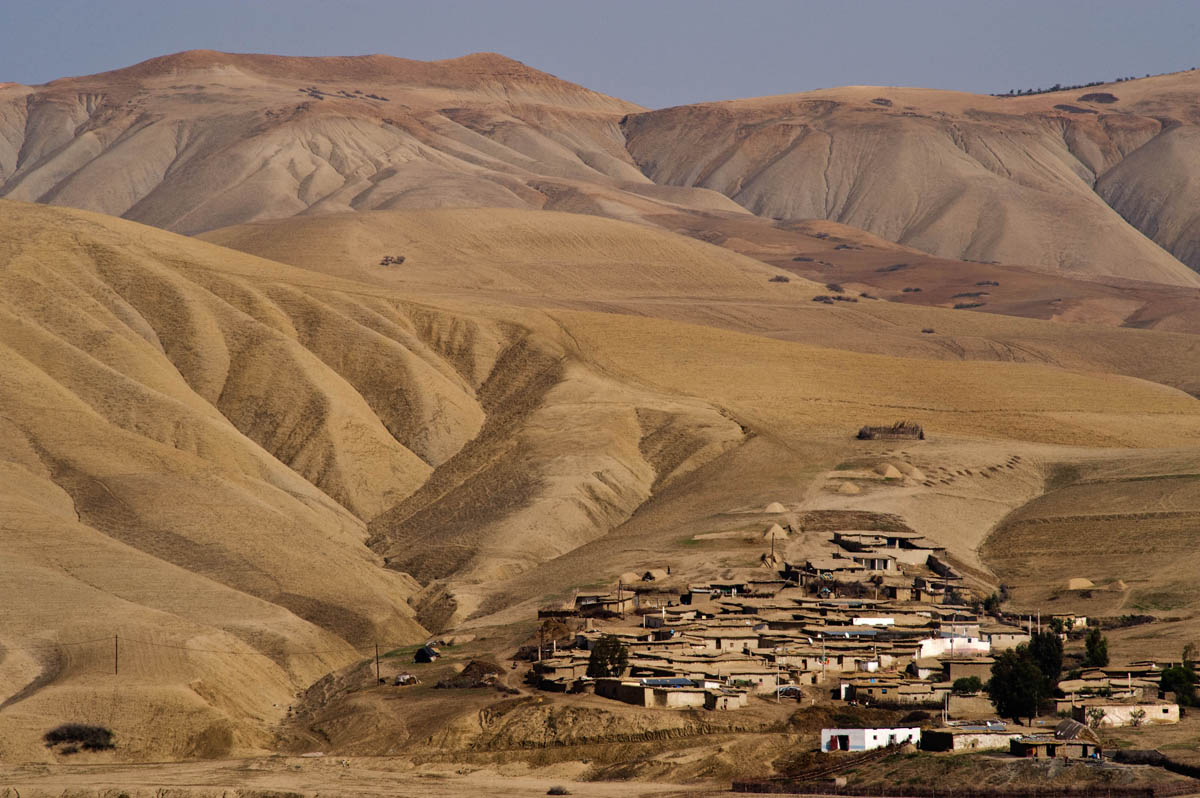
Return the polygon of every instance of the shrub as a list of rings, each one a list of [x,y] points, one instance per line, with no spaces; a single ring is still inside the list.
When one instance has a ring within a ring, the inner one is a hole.
[[[893,104],[891,100],[887,98],[877,97],[870,100],[871,103],[877,105],[885,107],[891,107]]]
[[[986,304],[982,302],[971,302],[969,303],[957,303],[954,305],[954,309],[970,309],[980,307]]]
[[[60,753],[67,754],[74,753],[81,749],[91,751],[109,750],[115,748],[113,732],[103,727],[91,725],[70,723],[61,725],[45,733],[43,740],[48,748],[61,744],[66,744]]]
[[[924,334],[933,334],[935,333],[935,329],[933,328],[924,328],[920,331]]]
[[[796,256],[792,258],[792,262],[813,262],[814,258],[803,256]]]
[[[1111,93],[1105,92],[1096,92],[1082,95],[1076,99],[1082,102],[1090,102],[1106,104],[1117,102],[1119,98]]]
[[[768,281],[775,283],[786,283],[790,282],[790,277],[783,275],[775,275],[770,277]]]
[[[902,290],[903,293],[913,293],[922,292],[922,288],[918,287],[904,287]]]
[[[931,718],[930,713],[923,710],[915,710],[903,716],[899,721],[899,725],[904,726],[910,726],[914,724],[918,724]]]
[[[553,796],[562,796],[571,795],[570,791],[565,786],[557,785],[548,789],[546,794]]]
[[[843,293],[844,291],[843,287],[837,283],[827,283],[825,286],[827,290],[836,293]]]

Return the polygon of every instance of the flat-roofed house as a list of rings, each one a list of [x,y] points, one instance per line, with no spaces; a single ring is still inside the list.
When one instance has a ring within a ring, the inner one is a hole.
[[[889,727],[882,728],[848,729],[839,728],[823,729],[821,733],[821,751],[867,751],[907,743],[920,744],[922,732],[919,727]]]

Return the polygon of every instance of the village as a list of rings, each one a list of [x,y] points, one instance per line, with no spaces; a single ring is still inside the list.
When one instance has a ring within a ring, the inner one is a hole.
[[[568,604],[540,609],[541,634],[526,679],[534,689],[555,693],[586,693],[650,709],[736,711],[757,700],[883,708],[906,712],[906,725],[880,728],[823,728],[820,751],[864,751],[907,745],[930,751],[1002,751],[1033,759],[1099,759],[1102,752],[1099,728],[1179,723],[1181,711],[1173,695],[1159,696],[1164,662],[1098,663],[1065,675],[1042,706],[1053,720],[1004,720],[985,690],[997,660],[1027,647],[1042,634],[1064,641],[1089,629],[1089,618],[1069,614],[1012,616],[980,600],[940,545],[912,531],[834,530],[824,542],[824,554],[788,563],[775,547],[798,530],[774,522],[760,534],[768,549],[758,567],[727,569],[703,581],[680,577],[668,565],[622,574],[612,590],[577,591]]]

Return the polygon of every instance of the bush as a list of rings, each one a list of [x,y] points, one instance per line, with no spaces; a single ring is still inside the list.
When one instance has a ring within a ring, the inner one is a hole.
[[[931,719],[930,713],[923,710],[915,710],[903,716],[899,721],[900,726],[906,726],[918,725],[923,722]]]
[[[775,275],[770,277],[768,281],[775,283],[786,283],[790,282],[790,277],[783,275]]]
[[[843,287],[837,283],[827,283],[825,285],[826,289],[832,292],[837,293],[843,293],[844,291]]]
[[[66,754],[74,753],[81,749],[89,751],[111,750],[115,747],[113,734],[111,730],[98,726],[71,723],[61,725],[45,733],[43,740],[48,748],[61,744],[67,744],[60,752]]]
[[[912,293],[921,292],[923,288],[917,287],[904,287],[902,290],[903,293]]]
[[[571,795],[570,791],[566,787],[559,785],[550,787],[546,794],[553,796],[562,796]]]
[[[934,328],[924,328],[920,331],[924,334],[933,334],[936,332]]]
[[[985,303],[981,302],[973,302],[969,303],[957,303],[954,305],[954,309],[970,309],[984,306]]]

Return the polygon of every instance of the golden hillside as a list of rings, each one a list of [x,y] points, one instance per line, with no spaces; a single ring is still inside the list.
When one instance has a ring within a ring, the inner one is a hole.
[[[714,246],[648,228],[583,216],[450,211],[414,214],[407,228],[419,280],[353,280],[281,264],[105,216],[4,201],[0,237],[4,411],[2,512],[8,543],[3,600],[27,608],[0,621],[0,745],[30,756],[49,718],[105,721],[131,741],[130,755],[175,756],[259,748],[297,690],[373,645],[421,640],[423,622],[442,627],[596,579],[659,539],[665,552],[682,528],[771,490],[826,503],[819,475],[847,454],[852,431],[866,421],[917,416],[938,440],[944,464],[1020,449],[1050,459],[1088,447],[1195,447],[1200,441],[1200,402],[1173,387],[1118,373],[1159,369],[1191,336],[1086,327],[868,302],[834,308],[810,302],[811,285],[768,283],[775,270]],[[944,495],[938,487],[921,499],[920,527],[951,542],[980,539],[995,513],[964,514],[983,494]],[[497,279],[522,281],[515,291],[474,292],[438,276],[483,265]],[[732,330],[769,317],[797,319],[778,338]],[[665,274],[687,274],[694,294],[664,294]],[[913,501],[907,490],[862,498],[878,508]],[[987,498],[989,508],[1028,500],[1029,487],[1014,484],[1008,499]],[[122,638],[121,678],[111,676],[113,634]],[[931,318],[943,329],[935,344],[918,329]],[[405,216],[364,215],[395,228]],[[530,577],[541,581],[536,593],[519,591]]]

